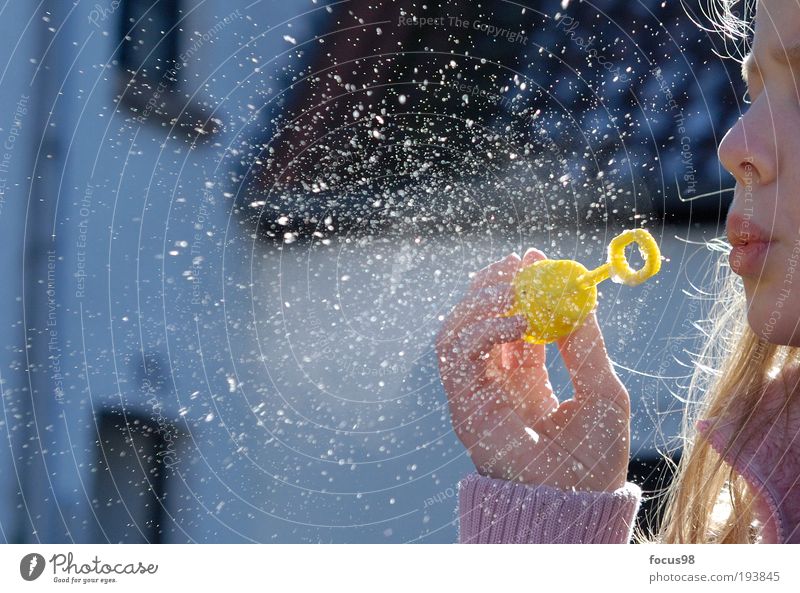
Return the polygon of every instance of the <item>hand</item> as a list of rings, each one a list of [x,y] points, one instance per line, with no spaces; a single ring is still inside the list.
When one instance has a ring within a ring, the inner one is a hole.
[[[511,282],[518,269],[546,257],[541,251],[530,249],[522,260],[515,253],[480,270],[473,279],[466,295],[445,320],[435,340],[441,378],[447,393],[453,428],[482,475],[532,484],[544,484],[563,489],[612,491],[625,485],[630,447],[630,398],[613,369],[593,310],[584,324],[557,344],[569,372],[574,390],[574,397],[561,403],[553,392],[546,369],[544,345],[533,345],[521,339],[528,326],[523,316],[498,317],[513,306],[514,298]]]

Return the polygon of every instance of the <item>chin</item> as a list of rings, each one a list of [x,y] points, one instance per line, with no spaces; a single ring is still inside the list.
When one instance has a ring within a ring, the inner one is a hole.
[[[764,298],[764,294],[756,296],[753,300],[748,298],[747,320],[750,327],[755,334],[772,344],[791,346],[800,346],[800,311],[792,310],[796,307],[795,301],[791,300],[791,295],[782,301],[777,295],[773,298]]]

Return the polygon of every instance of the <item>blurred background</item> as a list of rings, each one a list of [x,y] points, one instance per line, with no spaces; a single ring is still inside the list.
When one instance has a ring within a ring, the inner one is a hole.
[[[664,458],[679,459],[678,430],[703,311],[702,287],[715,256],[702,243],[722,234],[732,181],[716,161],[715,146],[743,109],[739,68],[720,39],[703,29],[701,3],[670,1],[529,2],[456,0],[436,4],[409,0],[103,0],[74,2],[10,0],[1,6],[0,135],[0,235],[3,239],[0,291],[0,540],[7,542],[454,542],[456,484],[473,468],[451,427],[432,344],[441,320],[462,296],[472,272],[509,253],[533,246],[592,267],[604,262],[606,244],[622,229],[640,225],[652,231],[667,258],[658,277],[635,289],[605,282],[598,311],[607,346],[633,401],[631,479],[646,490],[640,524],[655,525],[654,502],[670,476]],[[547,359],[560,400],[572,397],[567,377],[554,348]]]

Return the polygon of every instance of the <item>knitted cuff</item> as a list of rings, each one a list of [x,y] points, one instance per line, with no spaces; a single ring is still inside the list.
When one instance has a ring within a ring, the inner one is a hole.
[[[529,485],[481,476],[474,472],[459,483],[459,543],[629,543],[642,496],[641,487],[628,481],[622,488],[612,492],[577,491],[564,490],[546,485]]]

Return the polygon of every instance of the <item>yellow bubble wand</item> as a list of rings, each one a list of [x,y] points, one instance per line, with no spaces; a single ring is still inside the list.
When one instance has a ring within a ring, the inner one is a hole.
[[[628,229],[612,239],[608,247],[608,261],[591,271],[575,260],[539,260],[519,271],[512,282],[515,294],[515,305],[503,316],[522,315],[528,320],[529,328],[523,339],[533,344],[545,344],[567,335],[580,325],[597,304],[597,284],[607,279],[630,286],[636,286],[659,272],[661,264],[661,255],[657,244],[647,229]],[[625,254],[625,247],[635,242],[644,261],[643,267],[638,271],[631,268]]]

